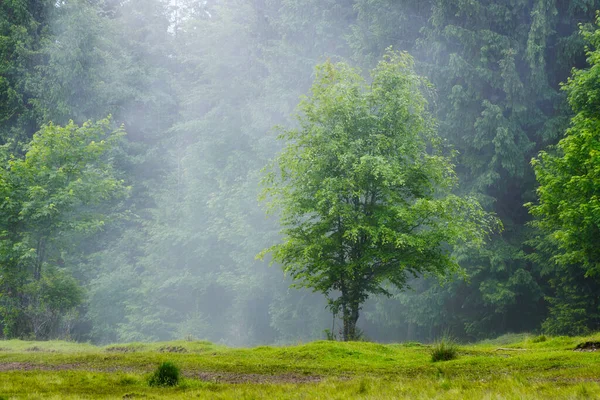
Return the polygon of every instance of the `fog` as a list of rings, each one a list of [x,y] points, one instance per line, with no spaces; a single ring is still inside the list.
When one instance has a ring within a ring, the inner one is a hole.
[[[53,331],[38,339],[55,337],[102,343],[199,339],[236,346],[306,342],[326,338],[325,329],[339,338],[342,321],[333,317],[324,294],[296,287],[280,266],[255,256],[281,239],[278,215],[269,215],[259,199],[263,169],[281,149],[277,126],[296,127],[295,108],[303,95],[307,95],[315,77],[315,66],[328,60],[346,62],[367,74],[389,47],[415,56],[417,73],[428,77],[436,91],[429,101],[446,148],[459,151],[454,161],[460,182],[458,193],[474,195],[503,221],[505,231],[493,235],[483,249],[456,249],[455,256],[465,270],[442,280],[432,276],[415,277],[404,290],[392,289],[392,297],[372,296],[363,306],[358,325],[365,339],[387,342],[412,340],[429,341],[447,333],[465,342],[511,332],[536,331],[551,313],[547,299],[554,294],[548,276],[539,272],[545,262],[526,257],[533,252],[527,224],[531,219],[523,204],[535,199],[535,179],[529,163],[539,150],[557,141],[566,128],[570,114],[560,87],[574,67],[584,67],[583,42],[578,36],[578,22],[593,23],[593,8],[558,6],[556,13],[513,1],[479,2],[470,9],[458,1],[324,0],[67,0],[28,5],[33,23],[21,64],[8,74],[24,98],[19,116],[2,119],[2,144],[16,138],[24,143],[43,123],[78,123],[112,116],[112,125],[124,127],[128,137],[112,160],[129,190],[129,196],[116,202],[102,230],[70,243],[55,241],[57,257],[45,261],[65,270],[79,282],[84,294],[80,305],[63,312]]]

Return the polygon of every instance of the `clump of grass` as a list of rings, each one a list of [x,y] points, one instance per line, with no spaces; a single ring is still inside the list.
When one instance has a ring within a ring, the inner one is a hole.
[[[369,392],[370,388],[369,382],[366,379],[362,378],[359,383],[358,394],[365,394]]]
[[[139,381],[133,376],[127,375],[128,376],[124,376],[119,379],[118,384],[122,386],[126,386],[135,384]],[[2,400],[1,397],[0,400]]]
[[[448,337],[444,337],[434,343],[431,349],[431,360],[434,362],[443,361],[447,361],[455,359],[458,357],[458,346],[455,341]]]
[[[150,386],[156,386],[169,387],[178,385],[180,380],[180,372],[179,367],[168,361],[164,362],[158,367],[150,378],[148,382]]]
[[[532,339],[532,342],[535,343],[539,343],[547,341],[547,337],[545,335],[541,335]]]

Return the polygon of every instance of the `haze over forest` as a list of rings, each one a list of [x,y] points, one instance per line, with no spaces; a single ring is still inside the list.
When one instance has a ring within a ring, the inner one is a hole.
[[[558,244],[564,236],[553,236],[547,222],[533,224],[538,184],[532,161],[541,151],[562,154],[556,146],[596,86],[561,88],[574,71],[589,68],[586,52],[600,43],[595,22],[600,0],[517,0],[134,0],[16,0],[0,2],[0,285],[0,338],[63,338],[101,343],[197,338],[239,346],[325,339],[325,330],[338,337],[342,321],[333,319],[324,295],[293,286],[290,276],[256,255],[282,239],[277,215],[267,216],[259,197],[264,169],[282,149],[276,126],[297,127],[296,108],[315,80],[315,67],[329,60],[362,69],[366,79],[388,49],[413,55],[415,71],[433,84],[428,103],[447,154],[457,151],[453,161],[458,178],[457,195],[472,195],[503,224],[481,248],[457,247],[453,253],[463,270],[441,281],[435,276],[415,276],[404,290],[390,289],[393,296],[371,296],[364,305],[357,325],[365,338],[377,341],[429,341],[446,334],[467,342],[513,332],[542,332],[556,335],[585,333],[600,329],[600,284],[596,250],[576,254]],[[54,165],[55,148],[74,170]],[[598,222],[585,230],[586,238],[599,238]],[[92,168],[86,165],[87,156],[101,161]],[[98,139],[78,142],[81,133]],[[543,171],[537,177],[549,183]],[[55,133],[34,136],[39,131]]]

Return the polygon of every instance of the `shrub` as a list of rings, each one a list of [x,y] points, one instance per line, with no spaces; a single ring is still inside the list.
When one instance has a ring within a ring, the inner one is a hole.
[[[545,335],[541,335],[532,339],[532,342],[535,343],[539,343],[547,341],[547,337]]]
[[[456,343],[450,338],[444,337],[438,341],[432,346],[431,353],[431,358],[433,362],[442,361],[447,361],[455,359],[458,357],[458,347]]]
[[[172,363],[167,361],[162,363],[155,371],[149,380],[149,386],[174,386],[178,385],[180,378],[180,372],[179,368]]]

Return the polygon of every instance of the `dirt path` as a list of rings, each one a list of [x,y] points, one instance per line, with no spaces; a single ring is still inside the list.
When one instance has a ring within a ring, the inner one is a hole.
[[[319,376],[312,376],[291,374],[275,375],[249,374],[238,373],[218,372],[194,371],[184,372],[183,375],[190,378],[198,379],[204,381],[208,381],[220,383],[229,383],[233,384],[246,383],[289,383],[293,384],[302,383],[315,383],[320,382],[322,378]]]

